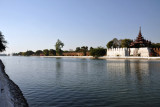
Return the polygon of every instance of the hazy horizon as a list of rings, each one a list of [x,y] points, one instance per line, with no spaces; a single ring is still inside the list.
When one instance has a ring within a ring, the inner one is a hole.
[[[144,38],[151,41],[155,43],[159,42],[160,38],[160,20],[159,22],[160,16],[159,12],[160,10],[160,0],[97,0],[42,0],[13,0],[15,1],[7,0],[0,0],[0,12],[1,16],[0,21],[0,30],[5,37],[6,40],[8,41],[6,53],[18,52],[22,51],[33,50],[33,51],[47,49],[55,49],[54,45],[59,38],[64,44],[63,50],[75,49],[77,47],[86,46],[91,47],[95,47],[99,46],[106,47],[107,42],[114,38],[123,39],[127,38],[134,39],[137,37],[139,31],[139,27],[142,26],[142,34]]]

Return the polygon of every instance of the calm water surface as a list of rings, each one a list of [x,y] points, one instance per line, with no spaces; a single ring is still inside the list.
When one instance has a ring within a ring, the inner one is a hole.
[[[120,106],[124,107],[133,106],[151,106],[153,107],[160,106],[160,61],[136,60],[102,60],[67,58],[51,58],[29,57],[0,57],[5,65],[7,73],[10,77],[21,89],[30,106],[33,107],[107,107],[115,107]]]

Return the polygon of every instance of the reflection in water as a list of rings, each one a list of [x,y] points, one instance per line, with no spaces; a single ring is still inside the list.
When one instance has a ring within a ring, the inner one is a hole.
[[[148,78],[149,72],[149,65],[148,61],[142,62],[144,61],[142,61],[138,60],[134,61],[131,67],[133,73],[134,71],[137,78],[139,84],[143,83],[143,79],[144,79]]]
[[[127,83],[130,83],[132,78],[131,75],[131,64],[130,60],[125,60],[124,64],[125,62],[125,76]]]
[[[107,64],[106,62],[107,66],[107,71],[110,72],[112,73],[110,74],[117,76],[121,75],[125,75],[125,70],[126,72],[125,68],[126,70],[126,63],[124,63],[124,60],[117,61],[115,60],[107,60]]]
[[[135,71],[136,77],[137,75],[138,83],[141,83],[142,81],[142,74],[143,76],[142,72],[144,71],[141,71],[141,66],[143,65],[140,65],[140,61],[138,60],[139,61],[135,61],[134,66],[135,70],[134,68]]]
[[[82,63],[80,63],[80,65],[79,70],[80,68],[82,72],[87,72],[88,70],[88,66],[87,59],[82,59]]]
[[[139,61],[136,61],[135,67],[135,71],[138,81],[138,83],[141,83],[142,81],[142,74],[143,76],[142,72],[144,71],[141,71],[141,67]]]
[[[59,79],[61,78],[62,74],[63,71],[61,66],[62,62],[61,63],[61,58],[56,58],[56,78]]]
[[[118,60],[120,61],[114,60],[108,60],[107,65],[107,71],[111,72],[112,75],[116,77],[125,76],[126,80],[126,82],[130,83],[132,80],[133,82],[137,81],[138,84],[143,84],[143,78],[144,79],[145,79],[144,81],[149,80],[149,68],[150,66],[148,61],[134,60]],[[135,81],[133,81],[134,79]]]

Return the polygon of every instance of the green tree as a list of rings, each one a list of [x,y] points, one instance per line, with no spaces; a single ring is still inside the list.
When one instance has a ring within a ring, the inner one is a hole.
[[[90,51],[95,48],[91,47],[90,46]]]
[[[77,47],[75,51],[78,52],[80,52],[80,47]]]
[[[37,50],[35,53],[35,55],[40,56],[40,54],[43,54],[43,51],[41,50]]]
[[[108,42],[106,46],[108,47],[106,48],[112,48],[113,46],[113,40],[112,40]]]
[[[18,53],[14,53],[11,55],[15,56],[18,56]]]
[[[132,41],[131,39],[124,39],[120,40],[121,42],[121,46],[122,48],[126,47],[129,48]]]
[[[63,48],[64,44],[65,43],[63,43],[58,39],[55,45],[57,55],[62,55],[62,52],[64,52],[60,49]]]
[[[106,48],[118,48],[125,47],[129,48],[130,45],[132,41],[131,39],[123,39],[119,40],[116,38],[114,38],[114,39],[108,42],[106,46],[108,47]]]
[[[6,44],[7,42],[4,38],[4,34],[3,36],[1,31],[0,33],[0,52],[5,51],[6,47]]]
[[[43,52],[43,53],[45,56],[49,56],[49,50],[48,49],[44,49]]]
[[[56,51],[52,49],[50,49],[49,52],[49,56],[55,56],[56,55]]]
[[[26,52],[22,52],[22,56],[26,56]]]
[[[91,50],[90,51],[90,55],[96,58],[98,58],[98,57],[106,55],[106,49],[105,49],[101,47],[97,47],[99,48],[95,48]]]
[[[82,46],[81,49],[81,50],[83,53],[85,57],[88,50],[88,47],[86,46]]]
[[[19,52],[18,55],[22,56],[23,54],[23,52]]]
[[[30,56],[34,54],[34,52],[30,50],[25,52],[25,56]]]
[[[160,43],[152,43],[151,46],[153,48],[160,48]]]

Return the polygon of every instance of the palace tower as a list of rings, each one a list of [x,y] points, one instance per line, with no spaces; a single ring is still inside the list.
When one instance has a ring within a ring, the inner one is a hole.
[[[146,47],[150,47],[151,45],[151,41],[145,40],[141,33],[141,26],[139,32],[138,36],[135,41],[133,41],[130,45],[131,48],[135,48]]]

